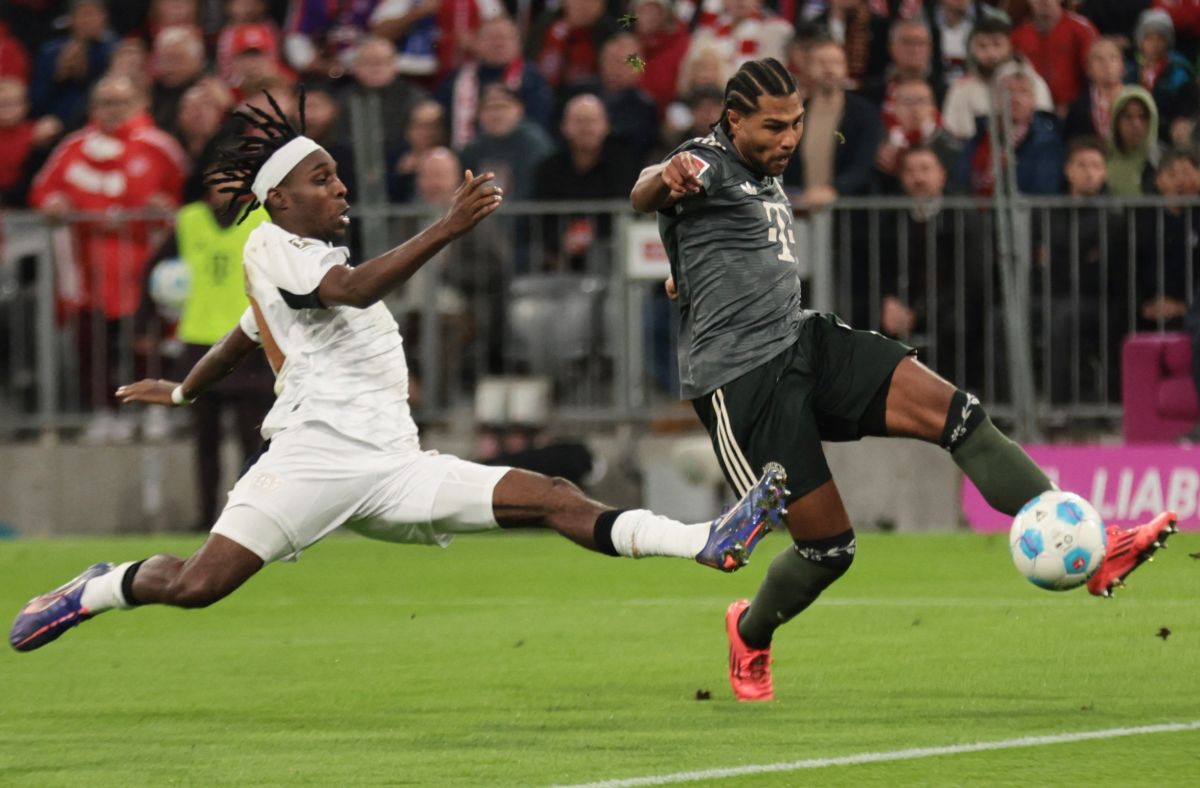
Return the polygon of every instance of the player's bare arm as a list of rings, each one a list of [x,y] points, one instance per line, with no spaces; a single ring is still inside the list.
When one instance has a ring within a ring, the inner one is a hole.
[[[474,176],[468,169],[465,179],[456,192],[445,216],[403,244],[354,268],[339,266],[332,268],[322,279],[318,293],[323,304],[330,305],[338,304],[363,308],[377,302],[393,289],[407,280],[424,264],[451,242],[467,233],[502,204],[502,189],[493,184],[494,174],[489,172]]]
[[[684,150],[666,162],[644,168],[631,193],[631,202],[635,210],[646,213],[651,213],[671,206],[687,195],[699,193],[703,186],[698,176],[702,168],[701,163],[690,153]]]
[[[225,336],[210,348],[188,373],[182,383],[163,379],[145,379],[117,388],[116,394],[123,404],[138,402],[168,406],[178,404],[172,400],[172,392],[179,386],[183,398],[189,401],[228,376],[247,355],[258,348],[257,343],[246,334],[239,325],[235,325]]]

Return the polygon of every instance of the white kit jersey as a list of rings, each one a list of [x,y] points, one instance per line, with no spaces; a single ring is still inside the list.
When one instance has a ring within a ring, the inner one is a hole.
[[[388,450],[419,450],[418,432],[409,410],[407,365],[397,323],[383,302],[364,309],[347,306],[322,307],[316,293],[321,280],[333,266],[347,264],[348,249],[290,233],[271,222],[265,222],[249,234],[243,258],[249,296],[257,303],[268,332],[285,358],[275,385],[277,400],[263,423],[262,437],[269,438],[285,429],[309,422],[320,422],[348,437]]]

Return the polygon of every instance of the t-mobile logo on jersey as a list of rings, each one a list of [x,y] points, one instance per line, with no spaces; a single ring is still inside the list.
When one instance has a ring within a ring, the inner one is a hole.
[[[789,204],[763,201],[762,204],[770,227],[768,237],[770,242],[774,243],[778,242],[780,246],[778,259],[788,262],[795,263],[796,259],[792,253],[795,243],[794,234],[789,221],[792,210]]]

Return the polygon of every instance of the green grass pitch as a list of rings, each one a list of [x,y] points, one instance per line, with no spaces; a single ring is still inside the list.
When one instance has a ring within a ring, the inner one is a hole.
[[[748,568],[730,577],[677,559],[620,560],[592,555],[551,534],[518,533],[461,537],[447,550],[389,545],[354,537],[332,538],[306,552],[297,565],[273,565],[230,598],[204,611],[152,609],[104,614],[38,652],[0,656],[0,785],[538,785],[577,783],[1087,731],[1200,720],[1200,559],[1200,534],[1181,534],[1112,601],[1036,589],[1014,573],[1003,538],[963,534],[862,536],[855,567],[811,609],[776,635],[775,702],[743,705],[732,700],[725,673],[724,606],[752,592],[785,537],[770,535]],[[1200,778],[1200,730],[1194,730],[711,780],[706,785],[1195,785]],[[191,552],[199,538],[13,541],[0,544],[0,604],[13,616],[28,597],[61,583],[95,560],[130,560],[158,551]]]

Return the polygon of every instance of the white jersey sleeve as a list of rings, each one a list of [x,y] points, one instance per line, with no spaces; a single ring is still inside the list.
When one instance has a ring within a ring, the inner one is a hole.
[[[317,294],[321,280],[333,266],[346,264],[348,257],[347,247],[332,247],[313,239],[303,238],[281,231],[260,233],[256,230],[247,241],[244,264],[261,283],[275,288],[286,303],[294,309],[322,307]]]
[[[238,325],[242,332],[255,343],[261,345],[262,341],[261,334],[252,307],[247,307],[240,318]]]

